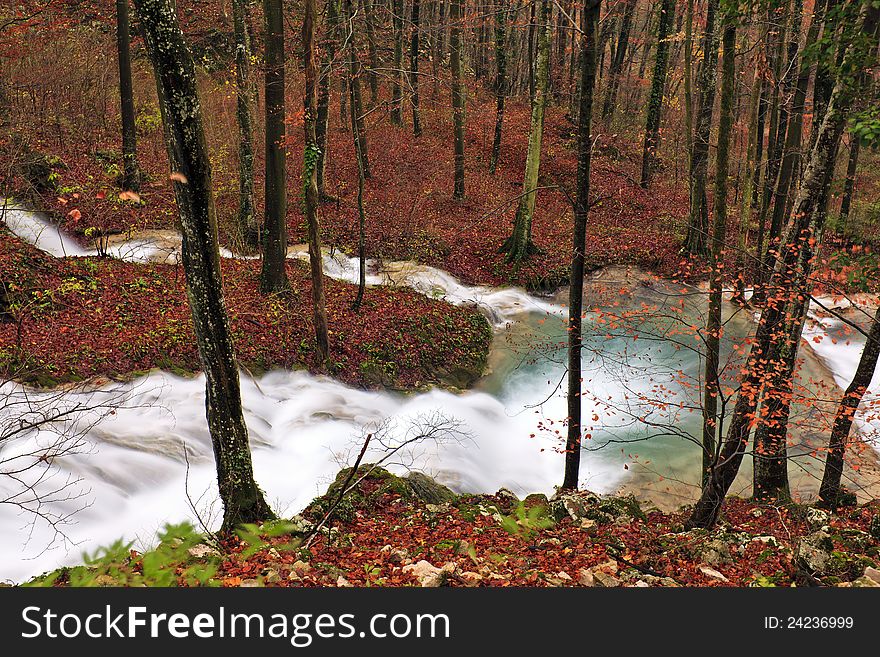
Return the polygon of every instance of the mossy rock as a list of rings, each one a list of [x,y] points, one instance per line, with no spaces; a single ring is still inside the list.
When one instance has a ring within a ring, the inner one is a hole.
[[[549,510],[550,504],[548,497],[542,493],[534,493],[527,496],[523,501],[523,505],[526,511],[527,511],[535,507],[542,507]]]
[[[362,478],[359,484],[345,495],[335,511],[336,516],[345,521],[353,520],[356,511],[371,509],[387,494],[395,494],[406,500],[435,504],[442,504],[456,499],[456,493],[422,473],[412,472],[404,477],[398,476],[375,464],[362,464],[348,483],[349,487]],[[325,494],[314,500],[309,507],[310,511],[323,515],[337,499],[349,479],[352,469],[344,468],[337,475],[334,481],[328,488]]]

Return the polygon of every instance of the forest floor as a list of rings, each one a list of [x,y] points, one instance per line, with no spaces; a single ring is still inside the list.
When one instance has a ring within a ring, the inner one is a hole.
[[[133,376],[156,367],[184,375],[200,369],[182,267],[171,265],[129,263],[109,258],[53,258],[0,229],[0,373],[5,377],[45,386],[100,376]],[[403,288],[368,287],[359,313],[349,311],[358,287],[327,278],[326,290],[332,359],[327,368],[317,358],[311,319],[311,285],[307,263],[290,260],[286,266],[292,289],[291,294],[267,296],[259,293],[259,261],[223,259],[222,266],[231,327],[240,363],[255,373],[278,367],[328,373],[347,383],[369,387],[418,388],[433,384],[466,387],[482,374],[493,334],[485,318],[476,308],[455,306]]]
[[[880,586],[880,501],[834,513],[797,505],[765,506],[735,497],[726,500],[721,521],[715,529],[683,531],[688,508],[670,514],[642,507],[632,498],[600,497],[583,490],[550,502],[544,495],[531,495],[521,502],[504,489],[493,496],[456,495],[420,474],[399,478],[377,468],[346,496],[309,545],[306,537],[327,514],[351,470],[343,470],[326,494],[293,520],[246,528],[233,537],[219,538],[198,534],[189,526],[167,527],[158,546],[142,555],[121,542],[95,555],[88,566],[61,569],[33,580],[30,585],[95,586],[172,585],[177,586],[590,586]]]

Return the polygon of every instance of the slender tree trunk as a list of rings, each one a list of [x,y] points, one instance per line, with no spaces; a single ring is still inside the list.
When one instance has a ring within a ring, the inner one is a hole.
[[[171,171],[180,174],[173,183],[182,231],[182,258],[200,361],[206,377],[206,414],[215,456],[220,497],[224,506],[223,529],[227,531],[242,523],[257,522],[274,517],[254,479],[247,430],[242,411],[238,369],[223,295],[216,219],[208,151],[205,138],[194,64],[180,28],[172,0],[134,0],[149,55],[155,71]]]
[[[840,402],[832,429],[819,496],[823,503],[832,508],[840,506],[845,497],[841,485],[847,440],[850,433],[855,413],[872,380],[880,352],[880,307],[878,307],[855,373]]]
[[[137,159],[135,114],[132,81],[130,46],[129,11],[128,0],[116,0],[117,16],[117,44],[122,133],[123,172],[122,187],[126,190],[138,190],[140,185],[140,174]]]
[[[817,247],[812,237],[820,226],[813,226],[817,213],[821,214],[819,203],[830,178],[829,174],[841,135],[849,113],[855,91],[854,81],[848,76],[838,78],[793,206],[793,221],[770,280],[769,289],[778,291],[777,298],[768,297],[760,318],[755,338],[744,368],[744,373],[725,439],[718,458],[711,468],[709,479],[685,527],[710,527],[715,524],[724,498],[737,474],[748,443],[751,422],[760,396],[762,379],[765,373],[763,363],[773,362],[775,355],[773,351],[774,334],[784,319],[785,307],[790,296],[789,285],[798,279],[797,264],[811,261]],[[862,39],[854,40],[847,49],[842,70],[849,70],[860,62],[865,44],[875,32],[880,14],[880,8],[866,2],[863,12]]]
[[[361,155],[365,179],[371,179],[371,173],[361,87],[361,77],[363,70],[358,52],[357,39],[355,28],[354,17],[355,10],[351,0],[344,0],[346,21],[351,31],[347,37],[349,49],[349,71],[347,76],[350,100],[349,106],[356,128],[355,135],[359,142],[359,147]]]
[[[360,0],[361,6],[364,12],[364,20],[366,31],[369,61],[368,78],[370,89],[370,99],[371,105],[375,105],[377,101],[379,86],[379,77],[378,72],[381,66],[376,42],[375,31],[375,18],[373,12],[373,0]]]
[[[574,489],[578,488],[582,430],[582,365],[581,361],[582,343],[583,289],[586,243],[586,229],[590,206],[590,176],[592,147],[591,132],[593,98],[596,75],[598,55],[600,0],[586,0],[581,18],[581,88],[578,133],[577,193],[574,216],[568,332],[568,388],[567,392],[568,420],[564,477],[562,489]]]
[[[259,228],[256,220],[255,211],[254,161],[252,103],[255,96],[250,71],[251,49],[247,18],[248,6],[245,0],[233,0],[232,4],[236,50],[236,115],[239,135],[238,152],[239,182],[239,200],[237,224],[240,239],[247,248],[253,250],[257,249],[259,244]]]
[[[507,7],[506,0],[500,0],[496,6],[494,35],[495,41],[496,73],[495,87],[496,99],[496,116],[494,136],[489,168],[489,173],[494,175],[500,154],[506,94],[507,94],[507,20],[506,13]]]
[[[502,251],[507,251],[507,262],[521,262],[536,250],[531,238],[531,229],[536,201],[542,142],[545,104],[549,81],[550,15],[550,0],[541,0],[539,20],[538,43],[535,92],[532,106],[528,147],[522,194],[515,219],[512,234],[502,247]]]
[[[693,55],[693,20],[694,0],[687,0],[686,8],[684,38],[684,84],[685,138],[688,162],[688,171],[692,172],[692,165],[691,160],[693,144],[693,73],[692,69]]]
[[[699,71],[695,129],[692,146],[690,180],[690,207],[687,233],[684,245],[684,252],[694,255],[703,255],[707,254],[709,224],[706,188],[707,183],[710,133],[715,98],[718,49],[718,41],[715,24],[719,0],[708,0],[707,5],[706,27],[703,39],[703,57]]]
[[[413,125],[413,134],[417,137],[421,136],[422,130],[420,117],[419,96],[419,61],[420,39],[420,0],[413,0],[411,14],[411,21],[412,25],[411,32],[410,57],[410,76],[411,98]]]
[[[722,302],[724,251],[726,237],[727,203],[730,143],[734,114],[736,72],[735,63],[736,17],[729,15],[724,15],[722,45],[723,50],[721,100],[718,135],[714,203],[714,220],[710,258],[711,271],[710,276],[709,304],[705,334],[706,350],[703,413],[703,473],[702,484],[706,485],[716,452],[716,436],[721,424],[718,412],[718,405],[720,390],[719,368],[722,327]]]
[[[656,56],[648,107],[643,148],[643,154],[641,176],[641,184],[642,188],[648,188],[651,174],[656,158],[656,152],[659,145],[659,133],[669,51],[668,37],[674,18],[674,0],[663,0],[661,5]]]
[[[263,262],[260,280],[261,290],[265,293],[275,293],[289,288],[286,270],[287,240],[286,219],[287,207],[286,184],[285,103],[284,22],[282,0],[264,0],[264,10],[266,23],[265,44],[265,204]]]
[[[452,108],[454,132],[454,184],[453,199],[463,201],[465,194],[465,96],[462,79],[461,42],[462,0],[451,0],[450,11],[451,30],[450,35],[450,62],[452,74]]]
[[[860,148],[859,139],[853,135],[851,139],[846,175],[839,215],[839,225],[841,231],[845,231],[851,207],[854,191]]]
[[[326,168],[329,154],[329,141],[328,137],[329,123],[332,74],[336,56],[337,39],[339,34],[339,20],[337,6],[337,0],[326,0],[326,20],[322,52],[323,58],[320,65],[317,107],[316,142],[318,149],[318,161],[316,167],[316,175],[319,201],[328,198],[325,185]]]
[[[637,0],[627,0],[623,12],[619,34],[608,73],[608,79],[602,112],[602,117],[609,126],[612,122],[617,100],[617,92],[619,87],[621,74],[627,51],[630,33]]]
[[[403,66],[403,50],[404,30],[403,26],[404,0],[392,0],[392,21],[394,33],[394,70],[392,76],[392,94],[390,115],[392,124],[398,126],[403,126],[402,109],[402,80],[404,75]]]
[[[303,108],[304,144],[303,188],[305,215],[307,226],[312,289],[313,322],[319,359],[321,363],[326,365],[329,357],[329,343],[324,286],[320,228],[317,211],[319,200],[317,181],[317,172],[320,150],[317,144],[315,124],[316,120],[316,90],[318,75],[315,52],[315,0],[305,0],[302,34],[303,62],[305,78]]]
[[[363,144],[358,137],[357,114],[352,111],[351,116],[352,137],[358,170],[358,191],[357,198],[359,229],[358,253],[359,261],[359,283],[356,298],[353,304],[353,312],[359,312],[364,297],[366,284],[365,214],[364,199],[364,190],[366,171]],[[350,39],[349,46],[351,53],[349,59],[349,75],[351,79],[349,86],[351,107],[355,107],[361,102],[357,92],[358,88],[355,81],[360,72],[360,67],[355,48],[354,40]],[[350,23],[352,19],[352,0],[345,0],[346,6],[346,14]]]

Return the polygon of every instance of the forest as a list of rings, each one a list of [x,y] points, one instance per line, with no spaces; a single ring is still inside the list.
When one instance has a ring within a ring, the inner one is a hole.
[[[423,587],[880,587],[880,17],[874,0],[18,0],[0,6],[0,526],[0,580],[14,586]]]

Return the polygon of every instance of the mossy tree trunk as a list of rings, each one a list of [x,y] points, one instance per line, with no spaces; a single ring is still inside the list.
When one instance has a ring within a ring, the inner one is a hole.
[[[581,61],[578,142],[577,195],[574,211],[571,276],[568,329],[568,382],[567,397],[568,419],[563,489],[576,489],[578,485],[582,434],[582,361],[583,286],[586,244],[586,230],[590,206],[590,180],[592,145],[591,134],[593,99],[598,59],[600,0],[586,0],[581,17]]]
[[[720,374],[719,369],[722,326],[722,304],[724,252],[727,226],[727,203],[730,145],[734,114],[736,75],[735,62],[736,16],[726,13],[723,20],[722,47],[723,51],[721,101],[719,121],[714,199],[714,217],[710,257],[710,277],[709,300],[705,334],[706,353],[704,373],[703,428],[702,434],[703,456],[702,484],[705,485],[716,454],[716,437],[720,424],[718,410],[720,390]]]
[[[315,21],[316,17],[315,0],[305,0],[302,34],[303,66],[305,77],[303,109],[304,143],[303,191],[308,237],[308,245],[312,288],[313,322],[319,359],[321,363],[326,365],[329,357],[329,344],[324,285],[320,228],[317,211],[319,200],[317,181],[317,169],[319,162],[319,149],[316,138],[316,90],[318,75],[315,52]]]
[[[242,523],[262,521],[274,517],[254,479],[247,431],[242,411],[239,377],[222,287],[216,217],[212,188],[211,170],[204,132],[194,64],[178,22],[172,0],[135,0],[149,56],[154,66],[170,164],[175,175],[173,183],[182,232],[182,258],[200,361],[206,377],[206,413],[216,461],[219,493],[224,507],[223,530],[229,530]]]
[[[263,293],[275,293],[289,289],[286,271],[287,239],[286,218],[287,210],[286,177],[285,83],[284,40],[284,20],[282,0],[264,0],[265,29],[265,182],[263,257],[260,286]]]
[[[251,79],[251,41],[248,26],[248,17],[249,3],[245,0],[233,0],[232,4],[236,53],[236,69],[235,73],[236,93],[236,116],[239,136],[238,149],[239,189],[239,202],[237,216],[237,224],[239,238],[246,247],[253,250],[259,247],[259,230],[255,214],[253,125],[252,110],[255,95]]]
[[[688,226],[683,249],[686,253],[694,255],[706,255],[708,251],[709,218],[708,213],[707,186],[709,147],[713,110],[715,104],[718,45],[716,22],[719,0],[708,0],[705,30],[702,43],[703,56],[697,82],[697,96],[694,132],[692,142],[690,162],[690,196]]]
[[[841,202],[839,214],[839,224],[841,232],[845,230],[850,212],[853,199],[860,147],[859,139],[852,134],[849,152],[844,189]]]
[[[660,13],[656,53],[647,113],[643,146],[643,153],[640,184],[644,189],[649,186],[650,178],[656,159],[656,154],[659,144],[659,131],[667,71],[669,48],[668,38],[674,19],[674,0],[663,0],[660,9]]]
[[[462,77],[461,24],[463,19],[462,8],[462,0],[452,0],[450,7],[450,19],[451,23],[450,38],[450,64],[452,75],[452,104],[454,143],[454,174],[453,199],[463,201],[465,194],[465,95]]]
[[[541,0],[538,16],[538,40],[535,89],[532,101],[529,138],[522,192],[515,218],[512,233],[501,248],[506,254],[507,262],[520,263],[536,251],[531,238],[531,230],[536,202],[546,99],[549,86],[550,64],[550,0]]]
[[[495,87],[496,101],[496,117],[494,135],[489,167],[489,173],[494,175],[500,154],[507,87],[507,0],[500,0],[495,8],[495,25],[494,34],[496,69]]]
[[[128,0],[116,0],[117,18],[117,24],[116,29],[120,98],[123,166],[122,187],[126,190],[138,190],[140,185],[140,173],[137,159],[136,126],[131,67],[129,12]]]

